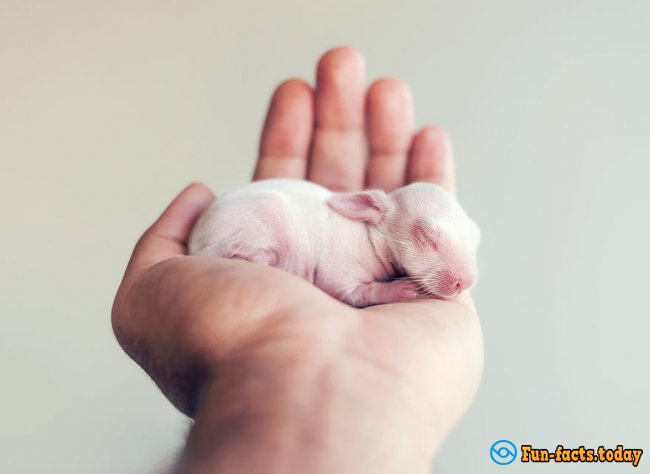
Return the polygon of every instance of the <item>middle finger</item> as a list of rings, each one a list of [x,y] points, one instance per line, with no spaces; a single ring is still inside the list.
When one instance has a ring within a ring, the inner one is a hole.
[[[364,183],[364,173],[367,157],[366,136],[364,126],[365,70],[363,59],[356,50],[349,48],[337,48],[326,53],[319,62],[317,73],[317,84],[315,94],[315,115],[316,127],[308,176],[310,180],[336,191],[347,191],[360,189]]]

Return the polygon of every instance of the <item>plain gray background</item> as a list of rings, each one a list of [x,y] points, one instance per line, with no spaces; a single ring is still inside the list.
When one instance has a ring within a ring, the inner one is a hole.
[[[481,277],[475,293],[485,332],[486,370],[476,402],[442,449],[436,467],[439,473],[630,471],[630,465],[494,465],[487,454],[493,441],[503,438],[544,447],[615,446],[650,449],[648,315],[650,132],[649,2],[641,1],[420,1],[416,2],[360,1],[80,1],[0,0],[0,400],[0,473],[143,473],[165,464],[180,446],[188,423],[163,398],[145,375],[121,352],[111,333],[109,316],[112,299],[135,240],[176,193],[191,180],[202,180],[219,193],[246,182],[252,170],[260,127],[270,93],[278,82],[291,75],[312,79],[315,62],[324,50],[346,43],[365,54],[370,79],[393,74],[409,83],[414,93],[419,124],[443,124],[455,139],[461,202],[482,226]],[[650,459],[643,458],[637,472],[650,472]]]

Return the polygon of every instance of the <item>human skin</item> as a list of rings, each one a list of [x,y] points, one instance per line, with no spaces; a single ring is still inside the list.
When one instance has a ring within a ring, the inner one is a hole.
[[[470,405],[479,383],[483,364],[482,333],[475,308],[469,294],[452,300],[421,300],[375,306],[359,310],[346,306],[294,275],[253,263],[212,257],[189,257],[186,246],[192,226],[214,197],[204,185],[193,184],[180,193],[137,243],[112,307],[112,321],[116,337],[126,352],[142,366],[176,408],[195,419],[176,471],[189,474],[213,472],[410,473],[427,472],[439,446]],[[389,191],[413,181],[433,182],[455,192],[450,140],[442,129],[430,126],[414,133],[412,101],[407,86],[395,79],[379,79],[366,92],[363,59],[354,49],[339,48],[326,53],[319,62],[315,89],[299,79],[282,83],[274,93],[263,129],[254,179],[281,177],[308,179],[338,191],[354,191],[366,186]]]

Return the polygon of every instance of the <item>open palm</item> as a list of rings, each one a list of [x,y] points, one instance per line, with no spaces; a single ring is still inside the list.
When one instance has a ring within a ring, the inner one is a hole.
[[[452,149],[449,138],[444,131],[436,127],[426,127],[415,133],[412,97],[406,85],[395,79],[378,80],[366,91],[363,58],[354,50],[339,48],[324,55],[319,64],[315,91],[305,82],[291,79],[280,86],[273,97],[261,139],[260,154],[254,179],[282,177],[307,179],[337,191],[351,191],[366,188],[380,188],[389,192],[411,182],[433,182],[455,193]],[[396,372],[402,372],[410,379],[425,385],[452,416],[447,420],[451,426],[473,398],[482,370],[483,351],[480,325],[471,297],[465,295],[455,300],[425,300],[369,307],[361,310],[369,350],[367,356]]]
[[[407,405],[432,428],[423,437],[432,453],[470,404],[480,380],[483,357],[481,329],[472,299],[467,295],[452,301],[421,300],[355,309],[334,300],[315,287],[290,274],[247,262],[188,256],[186,245],[193,223],[214,197],[203,185],[192,185],[180,194],[137,244],[113,307],[113,325],[120,344],[149,373],[173,404],[190,416],[195,413],[199,391],[229,385],[230,367],[264,366],[276,379],[287,362],[317,351],[319,361],[337,351],[336,360],[368,365],[392,384],[403,384]],[[281,83],[272,98],[263,132],[254,179],[282,177],[312,180],[333,190],[355,190],[367,187],[391,190],[414,181],[430,181],[455,192],[450,140],[442,130],[431,126],[414,133],[412,100],[406,85],[394,79],[377,80],[366,92],[363,60],[357,52],[344,47],[326,53],[319,63],[315,89],[299,79]],[[266,378],[265,368],[256,368],[256,377]]]

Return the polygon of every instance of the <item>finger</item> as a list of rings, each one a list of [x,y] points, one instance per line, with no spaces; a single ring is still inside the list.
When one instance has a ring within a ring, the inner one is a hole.
[[[309,179],[334,190],[355,190],[363,187],[367,152],[364,124],[365,76],[365,68],[363,58],[356,50],[349,48],[338,48],[328,52],[321,58],[317,70],[317,85],[315,93],[315,119],[316,127],[308,175]]]
[[[184,189],[171,203],[157,220],[143,235],[136,246],[126,271],[127,274],[138,269],[146,268],[169,258],[187,253],[187,243],[192,229],[201,213],[214,199],[213,193],[205,186],[201,184],[192,184]]]
[[[404,83],[396,79],[383,79],[373,83],[368,92],[366,102],[366,116],[370,155],[366,177],[366,186],[372,188],[379,188],[390,191],[404,185],[408,151],[413,132],[413,104],[411,92]]]
[[[310,86],[302,80],[292,79],[281,84],[276,90],[269,106],[261,138],[259,155],[253,179],[256,180],[280,177],[302,179],[306,177],[308,155],[313,129],[313,92]]]
[[[455,176],[451,141],[447,133],[439,127],[430,126],[422,129],[414,136],[410,150],[407,174],[407,183],[418,182],[429,182],[440,185],[452,194],[455,194]]]

